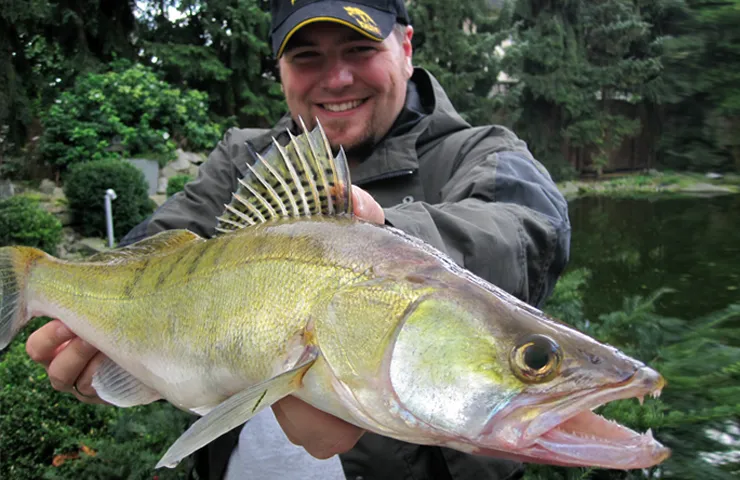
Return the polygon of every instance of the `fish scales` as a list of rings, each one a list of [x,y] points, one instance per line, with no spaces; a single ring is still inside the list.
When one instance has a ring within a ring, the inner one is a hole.
[[[644,469],[662,462],[671,453],[648,433],[640,434],[591,412],[608,401],[659,393],[665,382],[655,370],[543,314],[459,266],[442,252],[394,228],[366,223],[354,217],[348,166],[342,149],[335,159],[320,125],[281,146],[276,144],[252,165],[218,221],[216,237],[205,239],[185,230],[167,231],[117,251],[102,253],[82,263],[65,263],[28,247],[0,248],[0,348],[4,348],[33,314],[55,316],[110,358],[94,374],[93,385],[100,396],[114,405],[131,406],[164,398],[179,407],[203,415],[164,455],[157,466],[170,466],[287,395],[294,395],[316,407],[365,429],[406,441],[451,447],[465,452],[557,465]]]

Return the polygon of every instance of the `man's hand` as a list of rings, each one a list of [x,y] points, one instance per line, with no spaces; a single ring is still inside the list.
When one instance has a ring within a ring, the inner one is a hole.
[[[107,403],[98,397],[92,387],[92,377],[105,356],[94,347],[77,336],[59,320],[52,320],[30,335],[26,344],[26,351],[32,359],[45,367],[52,387],[58,391],[71,393],[82,402],[101,404]]]
[[[359,218],[369,222],[382,225],[385,221],[384,212],[382,208],[369,193],[358,187],[352,186],[352,196],[354,214]]]

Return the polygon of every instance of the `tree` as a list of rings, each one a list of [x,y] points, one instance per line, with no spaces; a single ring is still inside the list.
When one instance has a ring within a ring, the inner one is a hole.
[[[734,163],[736,169],[740,170],[740,91],[737,87],[740,83],[740,33],[737,29],[740,19],[740,0],[688,0],[681,10],[670,18],[665,27],[671,35],[665,43],[663,86],[660,91],[661,116],[663,136],[661,144],[661,161],[663,165],[675,168],[700,170],[728,168]]]
[[[516,105],[519,116],[512,122],[530,144],[535,153],[558,175],[568,163],[569,150],[575,150],[576,156],[590,156],[597,174],[606,165],[609,155],[625,138],[635,134],[641,125],[632,115],[623,113],[622,105],[634,105],[643,101],[643,88],[660,72],[660,61],[655,52],[641,47],[651,43],[649,24],[642,19],[638,5],[632,0],[556,1],[522,0],[510,6],[513,44],[507,51],[502,63],[504,71],[518,80],[519,84],[511,90],[505,104]]]
[[[416,29],[413,39],[415,64],[428,69],[443,85],[453,104],[461,115],[472,124],[490,123],[495,102],[490,93],[496,84],[496,76],[498,72],[498,57],[494,54],[496,46],[503,38],[499,24],[499,10],[491,8],[487,0],[470,0],[462,2],[451,2],[443,0],[425,0],[409,4],[409,12],[413,25]]]
[[[245,126],[270,126],[286,111],[279,85],[276,81],[276,65],[267,40],[270,27],[269,4],[268,0],[215,0],[207,2],[188,0],[174,1],[147,2],[140,19],[142,61],[163,72],[168,82],[184,87],[197,89],[209,93],[211,113]],[[170,11],[178,12],[179,18],[170,18]]]
[[[9,46],[0,50],[0,126],[7,124],[9,141],[19,147],[24,146],[29,127],[39,111],[44,110],[54,99],[58,91],[70,86],[76,75],[93,70],[116,57],[131,57],[134,53],[129,39],[135,28],[134,14],[135,3],[131,0],[114,2],[85,2],[41,0],[18,2],[4,0],[0,2],[0,44]]]

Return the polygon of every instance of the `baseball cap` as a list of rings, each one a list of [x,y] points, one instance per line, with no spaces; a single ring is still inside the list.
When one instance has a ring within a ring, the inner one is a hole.
[[[286,45],[294,33],[307,24],[323,21],[333,22],[347,26],[376,41],[382,41],[391,33],[395,23],[406,25],[411,23],[403,0],[357,0],[353,1],[325,0],[271,0],[272,25],[270,34],[273,51],[277,59],[281,56]]]

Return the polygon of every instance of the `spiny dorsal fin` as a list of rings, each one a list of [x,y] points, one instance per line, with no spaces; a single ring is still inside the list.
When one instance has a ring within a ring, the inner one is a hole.
[[[281,146],[273,138],[273,145],[264,156],[249,149],[256,160],[253,165],[247,165],[250,171],[244,178],[239,180],[239,186],[218,222],[217,232],[224,233],[280,218],[293,217],[309,217],[315,215],[336,215],[352,213],[351,194],[351,182],[346,157],[342,148],[337,156],[333,156],[330,144],[318,120],[316,129],[309,132],[302,119],[299,119],[303,133],[296,137],[289,132],[290,142],[285,146]]]

